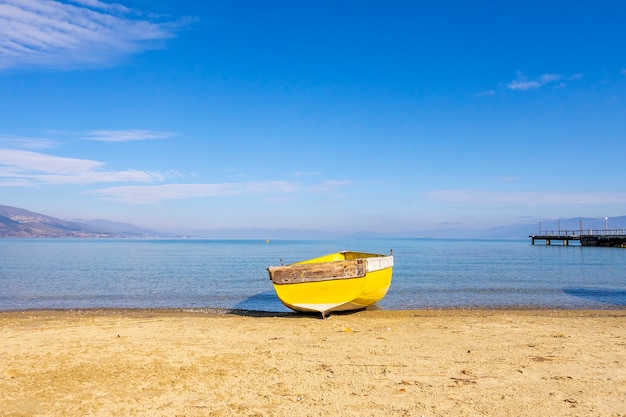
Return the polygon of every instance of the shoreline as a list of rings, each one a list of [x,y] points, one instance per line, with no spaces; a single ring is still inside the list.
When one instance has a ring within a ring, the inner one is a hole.
[[[626,401],[626,310],[487,309],[374,310],[332,314],[324,320],[317,316],[292,313],[246,314],[187,309],[103,309],[49,310],[0,311],[0,416],[175,416],[281,416],[285,415],[406,416],[485,416],[588,415],[626,417],[623,407]]]
[[[247,317],[270,318],[274,317],[309,318],[321,318],[321,314],[290,311],[270,311],[214,307],[158,307],[154,308],[148,307],[90,307],[88,308],[43,308],[4,310],[0,310],[0,316],[22,315],[26,314],[41,315],[51,314],[68,315],[74,314],[85,316],[127,315],[131,317],[139,317],[150,315],[195,316],[199,315],[212,316],[226,316],[230,315]],[[523,306],[507,306],[503,307],[449,307],[388,310],[369,307],[361,310],[333,312],[326,317],[335,316],[365,315],[386,316],[399,316],[415,314],[431,314],[435,315],[458,314],[481,314],[492,312],[527,314],[554,313],[564,315],[583,313],[611,313],[626,314],[626,306],[613,306],[605,308],[574,308]]]

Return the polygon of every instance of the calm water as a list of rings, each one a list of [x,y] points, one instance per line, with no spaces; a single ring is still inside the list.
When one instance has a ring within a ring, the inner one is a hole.
[[[437,308],[592,308],[609,309],[626,308],[626,249],[530,245],[528,240],[512,241],[405,239],[382,239],[338,241],[184,240],[78,240],[0,239],[0,310],[57,308],[68,309],[111,307],[138,308],[198,308],[239,309],[278,312],[288,311],[276,298],[266,272],[266,266],[276,265],[283,259],[285,264],[341,250],[353,250],[386,253],[392,248],[395,262],[392,285],[386,297],[374,307],[387,310]]]

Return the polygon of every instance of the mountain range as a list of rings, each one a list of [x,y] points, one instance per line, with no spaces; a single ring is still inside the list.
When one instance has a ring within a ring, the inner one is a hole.
[[[131,224],[112,222],[104,220],[74,221],[63,220],[53,217],[19,208],[0,205],[0,238],[14,237],[21,238],[110,238],[123,237],[127,238],[174,237],[168,234],[138,227]]]
[[[355,233],[332,235],[324,232],[289,229],[244,228],[236,229],[207,229],[177,234],[147,229],[130,224],[103,220],[64,220],[19,208],[0,205],[0,238],[175,238],[180,237],[226,239],[317,239],[340,238],[467,238],[498,239],[526,239],[529,235],[549,231],[585,229],[604,230],[608,225],[609,229],[626,229],[626,216],[606,218],[573,218],[554,220],[545,220],[540,223],[526,224],[516,224],[484,229],[435,228],[428,230],[398,232],[387,234],[364,231]]]

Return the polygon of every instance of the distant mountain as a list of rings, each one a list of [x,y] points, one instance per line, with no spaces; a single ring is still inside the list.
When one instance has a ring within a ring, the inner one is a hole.
[[[415,232],[414,236],[441,238],[465,238],[488,239],[526,239],[530,235],[549,232],[570,231],[580,232],[581,228],[586,231],[589,230],[603,231],[608,223],[608,230],[626,230],[626,216],[609,217],[605,222],[605,217],[599,218],[580,217],[563,219],[550,219],[539,222],[531,223],[506,225],[482,229],[452,229],[430,230],[426,232]]]
[[[307,230],[253,228],[207,229],[187,232],[184,236],[192,238],[225,239],[348,239],[371,238],[456,238],[469,239],[473,238],[492,239],[527,239],[529,235],[560,230],[580,231],[581,226],[585,230],[604,230],[607,225],[609,230],[626,230],[626,216],[607,218],[572,218],[556,220],[545,220],[540,223],[510,225],[484,229],[474,229],[446,227],[412,231],[385,233],[364,231],[351,233],[336,233]],[[0,237],[45,238],[79,237],[126,238],[173,238],[182,236],[142,228],[131,224],[100,220],[80,220],[68,221],[14,207],[0,205]]]
[[[608,228],[608,230],[626,230],[626,215],[606,218],[604,217],[596,218],[580,217],[555,220],[547,220],[540,223],[536,223],[534,229],[530,234],[538,234],[539,231],[544,232],[556,231],[560,230],[562,231],[569,230],[578,232],[581,230],[589,230],[602,231]]]
[[[0,238],[14,237],[29,238],[85,238],[142,237],[158,237],[157,233],[129,225],[125,228],[120,226],[114,227],[114,225],[123,225],[112,222],[99,223],[98,221],[90,222],[66,221],[53,217],[19,208],[0,205]]]
[[[278,229],[256,228],[221,228],[219,229],[205,229],[192,232],[187,235],[190,237],[212,239],[278,239],[295,240],[306,239],[331,239],[341,237],[340,235],[333,235],[328,233],[306,230],[289,229],[285,228]]]
[[[74,220],[77,222],[88,225],[95,228],[112,234],[125,236],[138,237],[178,237],[179,235],[143,228],[132,224],[98,219],[93,220]]]
[[[349,232],[324,232],[307,230],[283,229],[246,228],[236,229],[208,229],[191,232],[187,235],[193,237],[215,239],[359,239],[382,238],[422,238],[445,239],[526,239],[533,234],[538,234],[540,227],[543,232],[560,229],[562,231],[569,230],[579,232],[581,222],[584,230],[605,230],[605,218],[570,218],[558,220],[546,220],[539,223],[514,224],[481,229],[445,225],[439,228],[390,232],[373,232],[369,231]],[[626,229],[626,216],[610,217],[607,222],[609,229]]]

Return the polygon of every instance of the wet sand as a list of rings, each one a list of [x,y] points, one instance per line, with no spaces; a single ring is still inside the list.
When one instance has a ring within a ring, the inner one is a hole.
[[[205,311],[141,310],[86,310],[78,311],[33,311],[0,313],[0,416],[433,416],[626,416],[626,310],[579,311],[509,310],[364,311],[331,316],[327,319],[294,314],[217,314]]]

